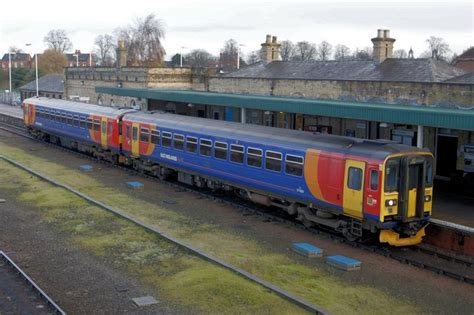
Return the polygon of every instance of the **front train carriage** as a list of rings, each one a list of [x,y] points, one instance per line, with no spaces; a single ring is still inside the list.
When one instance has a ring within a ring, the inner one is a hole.
[[[384,141],[374,141],[327,135],[317,135],[305,132],[197,118],[160,113],[132,113],[124,116],[122,127],[124,154],[128,156],[127,162],[137,170],[149,172],[162,178],[173,176],[179,181],[194,186],[235,191],[239,196],[267,206],[279,207],[308,225],[323,225],[340,232],[350,239],[357,239],[368,233],[379,233],[379,240],[399,247],[420,243],[431,211],[432,181],[432,157],[430,153],[416,148]]]
[[[35,136],[47,141],[59,144],[66,147],[88,153],[113,162],[117,162],[120,155],[120,121],[122,116],[132,110],[125,110],[101,106],[55,99],[43,98],[30,98],[23,101],[24,122],[30,133]]]

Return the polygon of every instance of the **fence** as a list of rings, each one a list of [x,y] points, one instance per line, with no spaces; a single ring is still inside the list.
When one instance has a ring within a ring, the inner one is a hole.
[[[20,98],[20,93],[14,92],[10,93],[8,92],[0,91],[0,103],[14,105],[18,105],[21,103]]]

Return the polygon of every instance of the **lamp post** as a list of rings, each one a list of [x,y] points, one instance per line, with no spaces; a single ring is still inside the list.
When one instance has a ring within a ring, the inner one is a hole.
[[[9,51],[8,53],[9,57],[9,93],[10,105],[12,102],[12,82],[11,65],[11,55],[16,53],[13,53]]]
[[[237,69],[241,68],[240,67],[240,47],[246,46],[243,44],[239,44],[237,48]]]
[[[36,80],[36,97],[39,97],[39,90],[38,73],[38,55],[36,52],[35,57],[35,64]],[[32,44],[31,43],[27,43],[26,46],[32,46]]]
[[[183,61],[182,50],[188,48],[183,46],[181,47],[180,58],[180,66],[182,69],[183,65]]]

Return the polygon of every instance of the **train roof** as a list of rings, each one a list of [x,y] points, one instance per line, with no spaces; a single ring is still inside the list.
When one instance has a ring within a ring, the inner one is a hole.
[[[102,106],[84,103],[56,99],[52,99],[44,97],[33,97],[33,98],[24,99],[24,103],[36,105],[58,110],[64,110],[86,115],[94,114],[97,115],[103,115],[115,118],[125,113],[133,111],[130,109],[122,109],[105,106]]]
[[[271,127],[218,120],[179,115],[162,112],[134,112],[126,115],[124,119],[153,124],[161,127],[180,130],[184,132],[188,132],[202,134],[207,134],[215,138],[233,139],[248,142],[263,143],[267,146],[274,146],[292,150],[304,150],[311,148],[341,153],[370,157],[377,159],[384,159],[387,155],[402,152],[424,152],[424,150],[409,146],[400,144],[387,140],[369,140],[357,138],[307,132],[288,129]]]

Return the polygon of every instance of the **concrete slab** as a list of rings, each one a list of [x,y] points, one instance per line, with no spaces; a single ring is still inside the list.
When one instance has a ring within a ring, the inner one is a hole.
[[[145,297],[141,297],[133,298],[132,300],[138,307],[142,307],[157,304],[158,302],[154,297],[150,296],[143,296]]]
[[[127,182],[127,184],[130,188],[134,188],[134,189],[138,188],[142,188],[144,186],[143,183],[136,181],[129,181],[131,182]]]
[[[310,258],[317,257],[321,257],[323,253],[323,250],[311,244],[307,243],[294,243],[291,249],[297,253]]]
[[[86,164],[82,164],[81,166],[80,164],[80,169],[87,172],[92,170],[94,168],[90,165]]]
[[[342,270],[349,271],[360,270],[361,266],[361,262],[355,259],[350,258],[342,255],[336,255],[334,256],[329,256],[326,258],[326,262],[330,265]]]

